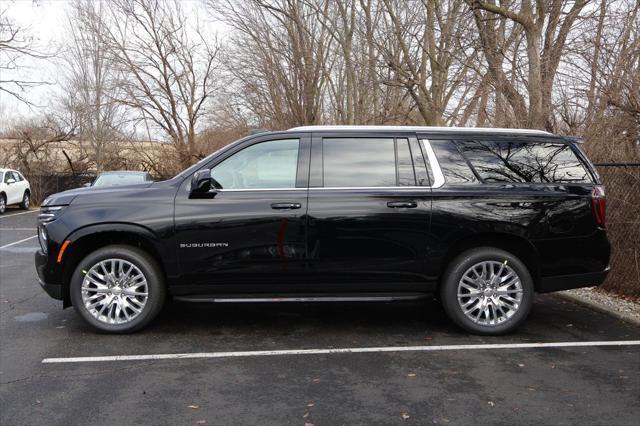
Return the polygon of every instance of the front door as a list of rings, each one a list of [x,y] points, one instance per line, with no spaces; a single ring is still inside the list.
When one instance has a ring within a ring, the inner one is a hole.
[[[309,137],[303,134],[291,134],[293,136],[276,140],[254,140],[221,159],[213,161],[211,176],[220,188],[212,199],[189,199],[189,182],[185,182],[177,196],[175,214],[177,251],[183,277],[182,284],[175,293],[263,293],[297,291],[305,279],[307,190]]]
[[[311,164],[311,186],[309,194],[309,220],[308,245],[310,276],[317,291],[369,292],[420,291],[425,290],[425,260],[431,208],[431,191],[426,167],[421,149],[415,135],[359,137],[314,137]]]

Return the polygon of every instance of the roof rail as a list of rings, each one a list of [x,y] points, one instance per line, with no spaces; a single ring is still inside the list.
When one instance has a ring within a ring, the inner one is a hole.
[[[480,133],[484,132],[491,133],[523,134],[527,135],[551,135],[553,134],[542,130],[528,129],[498,128],[466,127],[447,127],[425,126],[396,126],[374,125],[310,125],[291,128],[286,131],[399,131],[422,132],[459,132]]]

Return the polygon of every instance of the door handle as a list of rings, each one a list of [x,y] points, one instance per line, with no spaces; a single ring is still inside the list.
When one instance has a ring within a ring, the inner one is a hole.
[[[293,209],[300,209],[302,204],[298,203],[273,203],[275,204],[271,204],[271,208],[274,209],[278,210]]]
[[[387,205],[390,208],[415,208],[417,207],[417,203],[412,201],[408,202],[388,202]]]

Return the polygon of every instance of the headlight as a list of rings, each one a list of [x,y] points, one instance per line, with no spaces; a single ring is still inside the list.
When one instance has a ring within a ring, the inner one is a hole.
[[[40,210],[38,217],[38,240],[40,245],[45,255],[47,252],[48,240],[48,236],[46,228],[46,224],[53,221],[60,215],[63,210],[65,206],[43,206]]]
[[[60,214],[65,207],[66,206],[43,206],[40,210],[38,217],[38,223],[47,223],[52,221],[56,219]]]
[[[38,227],[38,240],[43,252],[47,255],[47,248],[48,238],[46,230],[46,228],[43,224],[39,224]]]

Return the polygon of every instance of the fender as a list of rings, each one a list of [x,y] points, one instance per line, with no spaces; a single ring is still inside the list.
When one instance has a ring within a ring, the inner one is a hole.
[[[61,256],[61,261],[58,265],[58,270],[63,278],[62,283],[66,290],[70,281],[75,265],[92,250],[97,235],[100,242],[97,246],[104,246],[110,239],[115,243],[121,243],[129,240],[133,243],[137,242],[154,257],[165,274],[168,283],[172,281],[172,277],[179,275],[178,265],[175,254],[175,238],[173,234],[163,238],[157,235],[147,227],[137,224],[118,222],[106,222],[84,226],[68,234],[64,241],[71,241],[64,248],[64,252]]]

